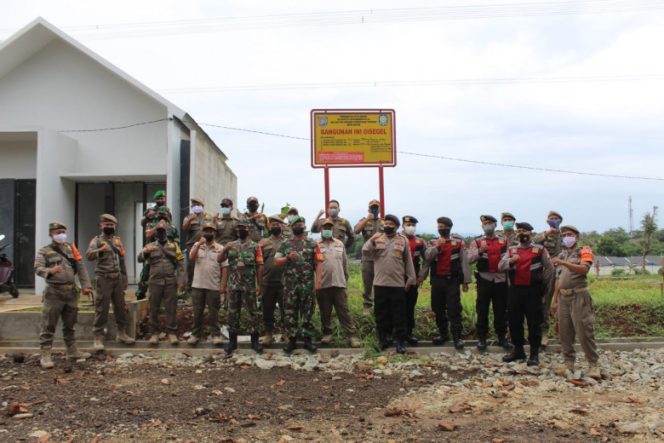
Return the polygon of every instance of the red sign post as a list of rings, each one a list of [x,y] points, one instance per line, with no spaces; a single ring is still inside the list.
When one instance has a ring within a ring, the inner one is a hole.
[[[396,166],[396,150],[395,111],[391,109],[358,109],[354,110],[334,109],[325,110],[315,109],[311,111],[311,164],[313,168],[324,168],[326,216],[330,197],[329,168],[338,168],[377,167],[379,174],[379,197],[381,204],[381,217],[385,216],[385,208],[383,168]]]

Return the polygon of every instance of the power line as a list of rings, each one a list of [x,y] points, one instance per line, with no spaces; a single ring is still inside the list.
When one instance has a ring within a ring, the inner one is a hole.
[[[306,138],[288,135],[269,132],[262,131],[243,128],[233,127],[209,123],[197,123],[201,126],[207,126],[225,129],[229,130],[238,131],[257,134],[284,138],[293,139],[299,140],[310,141],[310,138]]]
[[[71,26],[64,27],[68,32],[86,33],[92,38],[106,38],[134,36],[147,36],[165,34],[187,34],[286,27],[356,25],[388,23],[403,23],[427,21],[549,16],[650,11],[664,8],[660,0],[567,0],[561,1],[483,3],[452,5],[433,7],[419,7],[359,10],[339,10],[298,13],[192,19],[165,21],[151,21]],[[0,33],[8,33],[14,30],[0,28]]]
[[[95,132],[112,131],[125,129],[140,126],[148,125],[160,122],[167,121],[171,120],[171,118],[163,118],[155,120],[146,121],[129,124],[121,126],[111,127],[98,128],[76,129],[69,129],[56,131],[63,133],[80,133]]]

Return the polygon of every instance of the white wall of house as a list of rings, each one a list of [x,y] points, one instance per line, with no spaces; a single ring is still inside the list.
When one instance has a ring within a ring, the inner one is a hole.
[[[23,179],[36,179],[36,166],[37,148],[36,141],[0,141],[0,178]]]

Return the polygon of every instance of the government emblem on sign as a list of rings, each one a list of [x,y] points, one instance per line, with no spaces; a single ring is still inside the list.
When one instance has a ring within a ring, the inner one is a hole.
[[[323,127],[327,126],[328,122],[328,117],[326,116],[320,116],[318,120],[319,126],[322,127]]]
[[[389,122],[389,119],[387,114],[379,114],[378,119],[378,124],[381,126],[387,126]]]

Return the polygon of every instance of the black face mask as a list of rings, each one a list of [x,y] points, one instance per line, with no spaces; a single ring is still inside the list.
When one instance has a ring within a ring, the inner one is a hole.
[[[282,232],[282,228],[277,226],[270,228],[270,233],[275,236],[277,236],[281,234]]]
[[[156,233],[156,237],[159,242],[161,243],[165,243],[167,240],[167,234],[165,230],[158,230]]]
[[[103,233],[108,236],[112,236],[115,232],[115,228],[111,227],[103,227]]]
[[[379,211],[379,207],[377,206],[373,206],[370,208],[370,212],[375,216],[373,217],[378,217]]]
[[[208,233],[203,234],[203,236],[206,240],[207,242],[211,242],[214,238],[215,237],[214,234]]]
[[[394,233],[396,229],[395,227],[389,226],[385,226],[384,229],[385,234],[390,235]]]
[[[247,207],[250,212],[256,212],[258,208],[258,204],[254,203],[250,203],[252,204],[248,204]]]
[[[530,234],[523,234],[523,233],[518,235],[518,238],[521,243],[525,243],[529,242],[530,238],[531,238]]]
[[[249,233],[248,230],[244,229],[240,229],[239,231],[238,229],[238,237],[241,239],[245,239],[247,238]]]
[[[304,227],[293,227],[292,230],[293,234],[297,236],[298,236],[304,233],[305,229]]]
[[[443,229],[438,229],[438,233],[439,233],[441,237],[447,237],[449,236],[451,232],[451,228],[441,228]]]
[[[155,207],[158,207],[156,208],[160,207],[164,205],[164,202],[160,201],[155,201]]]

